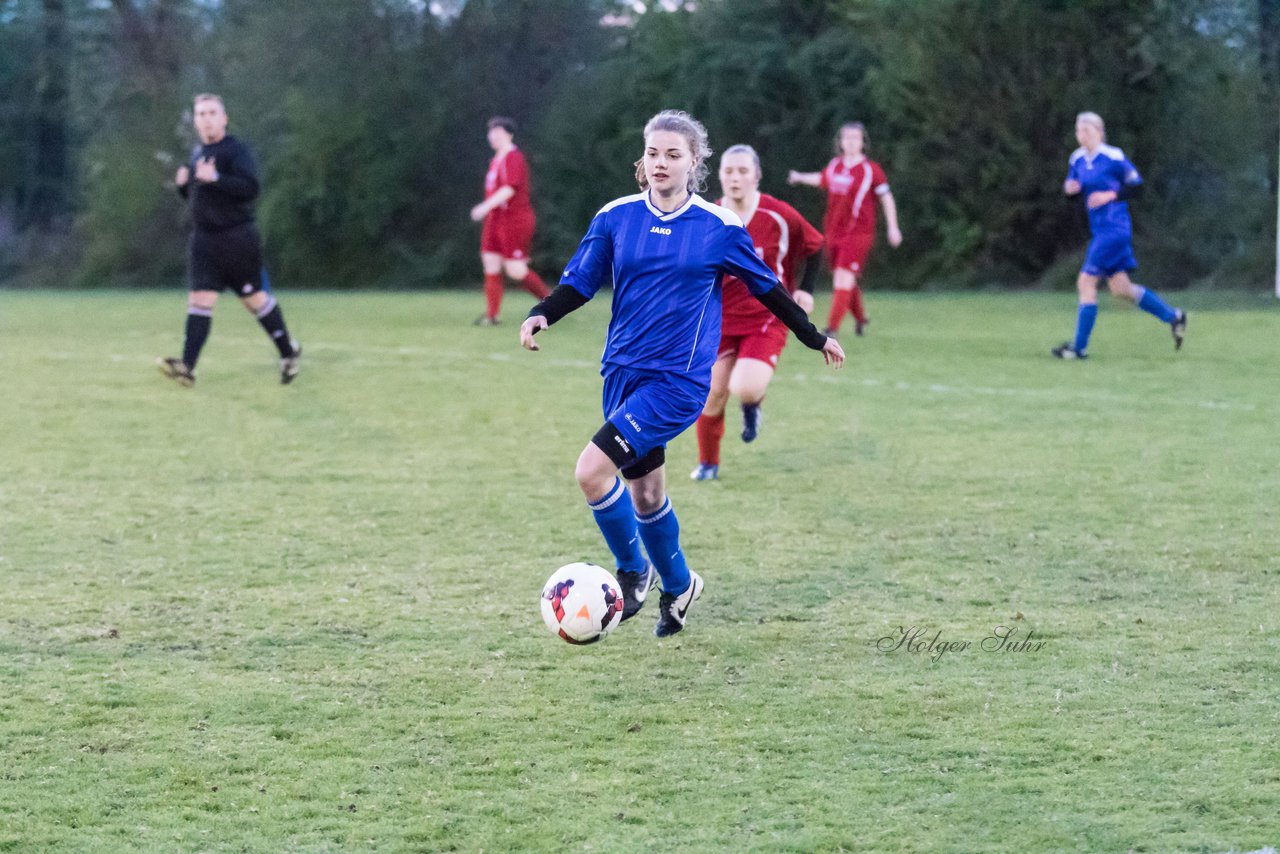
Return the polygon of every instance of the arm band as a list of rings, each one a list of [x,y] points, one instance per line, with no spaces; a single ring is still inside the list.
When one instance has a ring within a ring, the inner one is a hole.
[[[813,287],[817,279],[821,266],[821,253],[820,251],[808,256],[806,264],[800,283],[796,286],[798,290],[813,294]]]
[[[540,315],[546,318],[549,327],[569,313],[579,308],[590,300],[571,286],[560,284],[549,295],[534,306],[526,317],[531,317]]]
[[[1125,201],[1139,198],[1144,194],[1145,185],[1141,184],[1132,185],[1128,184],[1124,184],[1117,192],[1117,201]]]
[[[802,310],[781,286],[775,286],[762,295],[755,297],[788,327],[806,347],[815,350],[822,350],[828,339],[811,322]]]

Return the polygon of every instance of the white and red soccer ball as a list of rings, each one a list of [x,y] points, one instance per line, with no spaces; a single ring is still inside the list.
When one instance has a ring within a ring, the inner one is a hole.
[[[571,644],[589,644],[601,639],[615,628],[621,620],[623,597],[616,580],[606,569],[593,564],[580,562],[563,566],[553,573],[544,586],[541,599],[541,613],[549,630]]]

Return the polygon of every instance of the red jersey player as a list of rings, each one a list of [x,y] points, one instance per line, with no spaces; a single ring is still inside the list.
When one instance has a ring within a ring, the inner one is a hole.
[[[690,474],[693,480],[718,479],[720,442],[724,432],[724,411],[730,393],[739,396],[743,413],[742,441],[751,443],[759,433],[761,418],[760,406],[787,340],[788,327],[751,295],[743,281],[727,275],[722,284],[722,327],[717,359],[713,367],[709,395],[697,423],[699,466]],[[761,169],[758,155],[750,145],[734,145],[723,153],[718,174],[725,195],[718,203],[739,214],[761,259],[778,277],[806,314],[813,308],[812,283],[818,270],[817,255],[824,237],[791,206],[759,191]],[[801,259],[810,259],[797,290],[795,271]]]
[[[852,310],[856,321],[855,334],[861,336],[868,321],[863,305],[859,281],[875,237],[876,216],[875,199],[879,199],[885,215],[889,244],[895,248],[903,242],[898,223],[896,205],[881,166],[865,157],[866,131],[861,122],[853,122],[842,125],[836,140],[837,156],[831,160],[822,172],[806,173],[790,171],[787,183],[820,187],[828,194],[824,228],[833,275],[833,301],[826,332],[833,336],[838,332],[846,312]]]
[[[485,180],[485,200],[471,210],[471,220],[483,222],[481,245],[486,312],[474,321],[477,326],[497,326],[503,295],[503,273],[520,283],[539,300],[548,295],[549,290],[541,278],[528,267],[528,258],[536,219],[530,200],[528,167],[523,154],[514,144],[515,122],[507,117],[493,117],[488,123],[487,139],[494,152]]]

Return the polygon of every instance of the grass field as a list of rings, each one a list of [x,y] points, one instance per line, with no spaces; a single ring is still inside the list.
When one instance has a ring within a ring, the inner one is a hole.
[[[1188,295],[1189,343],[1175,355],[1166,328],[1105,298],[1089,362],[1059,363],[1047,355],[1074,322],[1071,295],[869,296],[874,324],[838,373],[792,342],[770,393],[761,439],[741,445],[731,416],[720,483],[692,483],[693,432],[670,446],[669,482],[690,561],[708,583],[683,635],[655,640],[652,605],[601,645],[575,649],[547,634],[536,608],[542,580],[563,562],[609,559],[572,477],[575,456],[600,423],[597,359],[608,306],[592,304],[545,334],[541,353],[518,350],[515,323],[529,299],[509,294],[504,327],[473,329],[479,294],[282,294],[286,316],[306,347],[304,373],[292,387],[278,386],[273,353],[251,317],[225,300],[192,390],[164,381],[150,362],[180,348],[181,293],[0,293],[0,840],[0,851],[165,851],[1242,851],[1280,844],[1280,396],[1280,314],[1268,297]],[[981,645],[1001,625],[1042,646],[994,651]],[[895,643],[914,626],[914,652]]]

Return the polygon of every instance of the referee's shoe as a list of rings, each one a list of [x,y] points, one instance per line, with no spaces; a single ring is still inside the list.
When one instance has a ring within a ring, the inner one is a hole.
[[[171,358],[161,357],[156,359],[156,363],[160,371],[167,377],[172,379],[180,385],[186,387],[194,386],[196,379],[194,372],[180,358]]]
[[[300,370],[300,358],[302,354],[302,347],[296,340],[291,342],[293,351],[292,355],[281,358],[280,362],[281,376],[280,380],[282,384],[290,384],[296,377]]]

